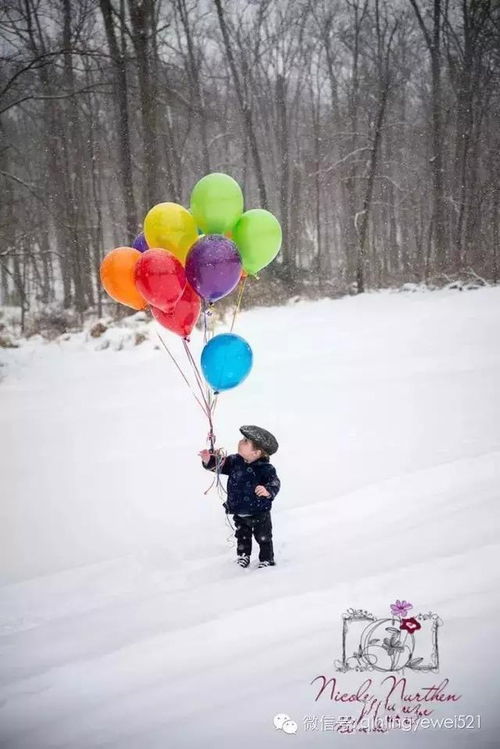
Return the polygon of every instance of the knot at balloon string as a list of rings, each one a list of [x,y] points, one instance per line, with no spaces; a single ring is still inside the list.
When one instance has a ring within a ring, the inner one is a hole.
[[[207,442],[209,446],[211,454],[215,454],[215,447],[216,437],[212,429],[213,428],[211,428],[207,436]]]

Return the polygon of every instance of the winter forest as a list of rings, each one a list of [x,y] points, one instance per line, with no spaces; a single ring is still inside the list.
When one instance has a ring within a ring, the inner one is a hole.
[[[40,306],[59,305],[79,316],[117,308],[99,286],[99,262],[112,247],[131,244],[149,207],[166,199],[186,204],[195,181],[210,171],[225,171],[241,183],[248,207],[261,206],[274,212],[283,227],[283,247],[271,273],[262,273],[257,293],[250,288],[246,304],[302,296],[333,296],[413,282],[441,286],[459,278],[497,283],[499,272],[500,174],[500,5],[494,0],[106,0],[3,0],[0,16],[0,187],[0,304],[19,306],[24,314]]]

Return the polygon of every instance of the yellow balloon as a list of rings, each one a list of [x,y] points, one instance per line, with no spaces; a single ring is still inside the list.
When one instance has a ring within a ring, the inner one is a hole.
[[[168,250],[173,254],[184,264],[188,252],[193,243],[198,239],[197,227],[194,218],[183,206],[170,202],[156,204],[146,215],[143,228],[146,240],[150,248],[162,248]]]

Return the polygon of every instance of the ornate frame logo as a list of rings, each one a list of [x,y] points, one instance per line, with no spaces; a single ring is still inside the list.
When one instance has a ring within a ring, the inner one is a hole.
[[[335,670],[344,672],[352,670],[359,671],[402,672],[406,669],[423,672],[439,672],[438,629],[444,623],[439,616],[433,612],[407,617],[409,611],[414,606],[406,601],[397,600],[390,607],[391,615],[380,619],[365,610],[349,608],[342,616],[343,621],[342,644],[342,660],[335,660]]]

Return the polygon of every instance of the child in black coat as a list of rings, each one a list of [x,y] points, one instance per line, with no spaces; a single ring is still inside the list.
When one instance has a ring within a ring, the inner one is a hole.
[[[238,443],[238,453],[226,457],[219,469],[220,473],[228,475],[226,512],[232,513],[236,529],[235,534],[237,541],[237,563],[242,567],[248,567],[252,548],[252,533],[259,546],[259,567],[275,566],[272,538],[271,505],[280,488],[280,482],[275,469],[269,461],[269,456],[277,451],[278,443],[275,437],[268,431],[260,427],[249,425],[239,428],[243,436]],[[207,450],[202,450],[199,454],[206,470],[216,471],[216,458]]]

